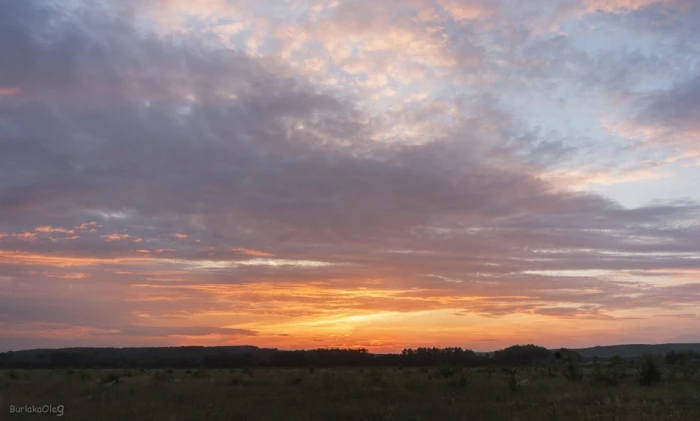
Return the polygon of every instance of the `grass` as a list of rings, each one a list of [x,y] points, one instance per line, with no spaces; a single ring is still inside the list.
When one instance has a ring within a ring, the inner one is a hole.
[[[336,369],[318,368],[312,369],[194,370],[19,370],[0,372],[0,420],[46,419],[50,415],[9,414],[10,405],[64,405],[64,419],[74,421],[149,420],[182,421],[197,420],[553,420],[614,420],[619,421],[700,420],[700,374],[665,373],[661,382],[654,386],[641,386],[635,380],[632,369],[616,386],[605,386],[596,381],[590,368],[585,368],[583,381],[573,382],[566,379],[562,368],[518,368],[516,372],[483,368],[410,368]]]

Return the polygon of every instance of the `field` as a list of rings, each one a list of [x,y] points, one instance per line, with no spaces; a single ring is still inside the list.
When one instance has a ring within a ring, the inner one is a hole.
[[[660,383],[653,386],[641,386],[635,381],[633,368],[626,369],[627,375],[615,386],[595,384],[590,366],[583,369],[584,379],[572,382],[564,376],[564,367],[519,368],[514,372],[499,368],[446,368],[354,368],[278,369],[274,368],[174,370],[159,369],[77,370],[4,370],[0,372],[0,420],[49,419],[51,415],[10,413],[10,406],[63,405],[63,419],[74,421],[127,420],[189,421],[246,420],[601,420],[631,421],[700,420],[700,375],[694,371],[667,369]]]

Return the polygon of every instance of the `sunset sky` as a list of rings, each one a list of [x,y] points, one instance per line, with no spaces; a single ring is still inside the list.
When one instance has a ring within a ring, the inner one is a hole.
[[[419,346],[457,346],[485,351],[528,342],[549,347],[578,347],[623,343],[700,342],[700,1],[690,0],[18,0],[0,2],[0,350],[81,346],[250,345],[281,348],[362,347],[378,353]]]

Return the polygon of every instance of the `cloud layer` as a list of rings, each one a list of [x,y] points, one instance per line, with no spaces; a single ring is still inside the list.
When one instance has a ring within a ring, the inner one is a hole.
[[[495,2],[458,0],[393,2],[337,1],[242,2],[153,0],[146,2],[69,2],[59,7],[43,0],[0,3],[0,254],[0,349],[41,346],[253,343],[281,347],[356,346],[385,350],[426,343],[480,348],[525,341],[568,346],[605,342],[658,341],[696,331],[700,292],[700,205],[694,197],[639,196],[649,204],[632,208],[596,186],[675,180],[697,167],[700,101],[697,68],[699,8],[693,1],[558,1],[514,8]],[[669,316],[683,323],[668,329]],[[602,41],[610,33],[619,35],[615,42]]]

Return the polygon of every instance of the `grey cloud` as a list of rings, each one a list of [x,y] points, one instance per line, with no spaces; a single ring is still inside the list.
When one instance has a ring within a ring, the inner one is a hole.
[[[658,92],[640,100],[641,110],[636,119],[638,123],[648,125],[655,125],[671,132],[681,132],[688,131],[693,133],[700,132],[700,75],[677,85],[668,91]]]

